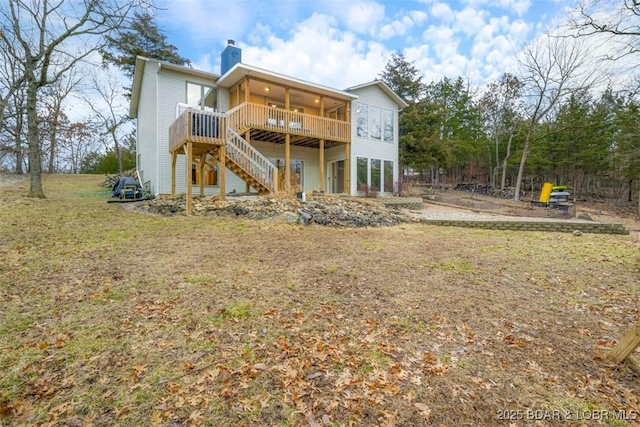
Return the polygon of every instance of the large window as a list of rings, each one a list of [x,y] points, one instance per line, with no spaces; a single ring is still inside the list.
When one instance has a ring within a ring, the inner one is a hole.
[[[386,193],[392,193],[394,189],[394,162],[389,160],[374,159],[370,159],[362,157],[357,157],[356,167],[357,169],[357,191],[363,193],[370,191],[382,191]]]
[[[370,109],[369,119],[370,125],[370,137],[373,139],[380,140],[382,132],[381,125],[381,111],[379,107],[371,106]]]
[[[394,169],[394,165],[392,161],[384,160],[384,192],[389,192],[389,193],[393,192],[394,188],[394,175],[393,173]]]
[[[373,191],[380,191],[381,187],[381,160],[377,159],[371,159],[370,176],[370,189]]]
[[[357,134],[358,137],[367,138],[368,136],[368,105],[360,102],[356,102],[356,112]]]
[[[386,110],[386,108],[383,112],[383,124],[384,142],[393,142],[394,137],[394,133],[393,114],[391,110]]]
[[[357,159],[357,191],[364,191],[366,186],[368,185],[368,159],[359,157]]]
[[[394,142],[394,114],[392,110],[382,109],[380,107],[366,104],[359,102],[355,102],[356,133],[359,138],[368,138],[379,141]]]
[[[217,106],[217,95],[216,90],[212,87],[195,83],[187,82],[187,102],[192,108],[208,111],[214,111]]]

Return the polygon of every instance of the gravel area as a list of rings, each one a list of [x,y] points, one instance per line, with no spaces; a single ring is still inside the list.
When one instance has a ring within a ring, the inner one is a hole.
[[[487,221],[521,221],[544,222],[556,222],[560,221],[565,222],[587,223],[591,221],[575,218],[543,218],[537,217],[515,216],[499,214],[495,214],[488,212],[475,211],[471,210],[440,205],[432,203],[425,203],[424,208],[420,214],[420,219],[431,220],[464,220]]]

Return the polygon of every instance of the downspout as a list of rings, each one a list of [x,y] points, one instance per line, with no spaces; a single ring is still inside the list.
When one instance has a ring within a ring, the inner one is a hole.
[[[160,130],[160,98],[161,100],[160,91],[160,73],[162,64],[158,62],[158,66],[156,84],[156,151],[156,177],[157,187],[159,187],[155,189],[156,196],[160,194],[161,180],[161,162],[160,149],[162,137]]]

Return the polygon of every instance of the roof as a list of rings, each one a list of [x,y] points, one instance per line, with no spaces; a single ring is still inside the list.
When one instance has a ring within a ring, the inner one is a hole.
[[[388,87],[389,86],[380,80],[374,80],[374,81],[359,85],[351,87],[346,89],[346,91],[352,91],[364,88],[371,86],[376,86],[380,88],[385,94],[395,101],[397,105],[401,108],[406,108],[410,105]]]
[[[316,94],[348,101],[359,98],[357,95],[344,91],[313,83],[292,77],[266,70],[243,63],[239,63],[235,65],[226,73],[218,79],[217,85],[228,89],[247,76],[268,81],[277,84],[281,84],[296,89],[304,91],[312,91]]]
[[[136,59],[129,114],[131,118],[136,118],[145,67],[148,62],[155,62],[162,68],[210,80],[220,87],[229,88],[248,76],[258,80],[262,80],[296,89],[307,94],[312,93],[316,95],[321,95],[338,100],[350,101],[359,97],[353,91],[371,86],[377,86],[402,109],[408,107],[407,103],[390,89],[384,82],[378,80],[341,90],[313,83],[256,67],[243,63],[236,64],[226,73],[222,76],[212,73],[198,70],[188,67],[139,56]]]

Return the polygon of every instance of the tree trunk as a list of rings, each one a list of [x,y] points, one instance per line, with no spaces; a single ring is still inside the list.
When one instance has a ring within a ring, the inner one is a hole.
[[[513,138],[514,134],[514,130],[512,127],[509,137],[506,149],[505,157],[503,158],[502,167],[502,172],[501,185],[500,189],[502,190],[505,188],[506,184],[507,163],[510,156],[510,152]]]
[[[51,134],[50,148],[48,166],[48,173],[52,174],[55,170],[55,155],[57,143],[57,127],[55,122],[52,127]],[[54,117],[54,120],[57,120],[57,117]]]
[[[519,201],[519,195],[521,187],[526,161],[528,154],[530,142],[530,137],[531,136],[527,135],[518,172],[518,174],[514,194],[514,201]]]
[[[20,175],[24,173],[23,167],[24,157],[24,149],[22,145],[22,139],[18,134],[16,137],[16,161],[15,174],[20,174]]]
[[[41,148],[37,118],[37,94],[38,90],[37,85],[30,81],[27,90],[27,102],[26,106],[27,114],[27,125],[29,166],[30,178],[30,188],[28,197],[45,198],[42,185],[42,175]]]
[[[23,140],[22,136],[23,134],[23,127],[24,123],[22,114],[18,114],[16,117],[15,135],[16,145],[16,161],[15,174],[23,174],[24,172],[23,168],[24,164],[24,153],[25,155]]]

